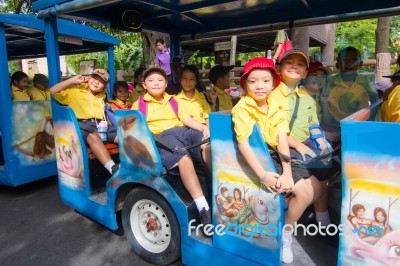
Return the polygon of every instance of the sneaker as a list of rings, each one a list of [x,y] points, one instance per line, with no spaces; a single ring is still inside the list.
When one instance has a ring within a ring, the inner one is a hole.
[[[209,224],[213,223],[212,222],[211,219],[211,209],[207,210],[203,207],[203,208],[200,212],[199,214],[200,218],[201,225],[202,223],[204,227],[206,225]]]
[[[119,164],[115,164],[111,167],[112,173],[113,176],[119,169]]]
[[[294,262],[293,261],[293,253],[291,247],[292,240],[292,236],[284,236],[286,237],[282,237],[282,245],[283,243],[282,252],[282,256],[281,261],[286,264]]]

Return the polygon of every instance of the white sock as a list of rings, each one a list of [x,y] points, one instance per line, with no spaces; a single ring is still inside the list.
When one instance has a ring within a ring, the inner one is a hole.
[[[329,214],[329,212],[327,211],[323,212],[316,212],[316,221],[321,223],[322,226],[329,226],[327,225],[331,224],[331,220]]]
[[[290,246],[291,245],[292,237],[292,232],[291,232],[284,230],[283,229],[282,236],[282,242],[285,243]]]
[[[111,175],[112,173],[112,166],[116,165],[114,164],[116,163],[112,160],[109,160],[104,166],[110,173]]]
[[[204,196],[204,195],[198,198],[194,199],[196,205],[199,212],[204,208],[206,209],[204,210],[208,210],[210,209],[208,204]]]

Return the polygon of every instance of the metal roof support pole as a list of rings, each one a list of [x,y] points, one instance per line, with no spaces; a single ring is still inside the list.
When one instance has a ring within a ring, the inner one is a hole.
[[[3,97],[0,97],[0,104],[1,108],[0,117],[0,127],[2,134],[2,144],[4,156],[5,166],[8,166],[7,162],[11,156],[11,130],[2,130],[11,124],[11,113],[12,105],[10,85],[10,77],[7,57],[8,59],[7,50],[6,36],[5,34],[4,23],[0,23],[0,58],[4,58],[0,62],[0,74],[2,78],[0,80],[0,89],[3,91],[2,94]]]
[[[113,91],[113,87],[115,83],[115,78],[116,74],[114,60],[114,47],[113,45],[109,45],[108,48],[108,71],[110,75],[110,77],[107,90],[107,97],[110,101],[112,99]]]
[[[57,20],[55,16],[51,16],[45,19],[44,18],[45,30],[45,36],[47,56],[48,67],[49,79],[49,83],[51,87],[61,81],[61,75],[59,55],[58,33],[57,26]]]

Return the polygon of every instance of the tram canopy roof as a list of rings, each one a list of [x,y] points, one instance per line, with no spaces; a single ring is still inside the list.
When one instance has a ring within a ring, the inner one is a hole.
[[[153,0],[149,1],[137,0],[38,0],[33,3],[33,10],[38,12],[39,17],[43,18],[52,15],[81,19],[109,24],[115,14],[114,9],[136,10],[142,13],[144,29],[160,31],[180,36],[182,40],[205,38],[201,34],[211,33],[219,37],[221,31],[232,35],[257,29],[271,30],[285,28],[331,23],[341,21],[360,19],[383,16],[390,16],[400,14],[400,5],[398,0],[387,0],[383,1],[371,0],[235,0]]]
[[[17,14],[0,14],[0,23],[3,23],[7,42],[7,53],[10,60],[26,58],[46,57],[46,46],[44,32],[45,27],[43,19],[37,19],[35,15]],[[77,54],[82,53],[102,51],[106,51],[110,45],[118,45],[121,41],[107,34],[100,31],[84,25],[61,19],[57,19],[57,24],[59,35],[59,45],[60,55]]]

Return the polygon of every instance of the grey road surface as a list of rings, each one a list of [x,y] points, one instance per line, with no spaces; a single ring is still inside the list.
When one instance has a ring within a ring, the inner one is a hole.
[[[58,185],[56,176],[48,179],[15,188],[0,186],[0,265],[25,266],[70,265],[89,266],[106,265],[131,266],[152,265],[140,259],[131,249],[125,237],[112,232],[77,213],[70,207],[63,204],[58,196]],[[326,244],[323,239],[303,237],[294,242],[293,247],[295,258],[293,265],[322,265],[327,266],[336,265],[337,248]],[[180,260],[173,265],[181,265]]]

